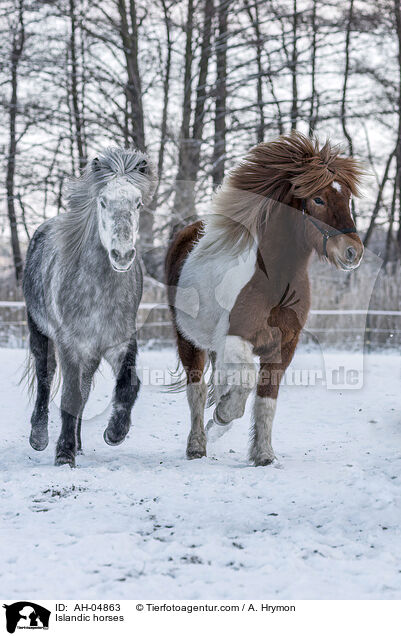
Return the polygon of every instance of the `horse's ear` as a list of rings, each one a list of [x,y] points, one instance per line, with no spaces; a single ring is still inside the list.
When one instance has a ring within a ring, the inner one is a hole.
[[[98,157],[97,157],[93,159],[91,164],[93,172],[96,172],[101,170],[101,167],[100,162]]]
[[[149,170],[149,166],[147,161],[148,160],[144,159],[138,163],[136,167],[136,170],[142,174],[148,174]]]

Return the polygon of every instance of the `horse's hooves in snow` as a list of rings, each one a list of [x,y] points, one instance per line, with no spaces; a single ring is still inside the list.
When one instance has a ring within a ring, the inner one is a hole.
[[[188,460],[199,459],[206,456],[206,449],[198,448],[187,448],[186,455],[186,456]]]
[[[275,459],[274,455],[267,454],[263,454],[258,457],[254,459],[254,465],[257,466],[265,466],[269,465],[273,463]]]
[[[186,455],[188,460],[199,459],[206,456],[206,452],[198,451],[187,451]]]
[[[31,447],[37,451],[43,451],[48,445],[49,439],[47,430],[32,430],[30,436],[29,440]]]
[[[113,446],[117,446],[121,444],[125,439],[126,435],[125,435],[120,439],[113,439],[113,437],[111,437],[109,432],[108,429],[105,429],[103,437],[104,437],[104,440],[108,445]]]
[[[224,425],[218,425],[214,419],[210,419],[206,426],[206,437],[209,442],[214,442],[230,430],[231,430],[233,423],[231,422]]]
[[[75,467],[75,457],[69,454],[61,452],[58,452],[55,459],[55,466],[70,465],[72,468]]]

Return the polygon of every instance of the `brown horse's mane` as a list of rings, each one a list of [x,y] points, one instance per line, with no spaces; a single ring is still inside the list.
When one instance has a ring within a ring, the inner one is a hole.
[[[328,140],[321,148],[318,140],[294,131],[289,135],[280,137],[273,141],[259,144],[251,149],[242,161],[227,174],[220,189],[216,193],[213,204],[213,214],[207,224],[205,251],[229,247],[237,253],[250,246],[253,242],[261,225],[267,218],[272,209],[278,202],[289,205],[294,197],[300,199],[310,197],[325,188],[334,181],[347,186],[354,197],[359,195],[358,188],[365,172],[361,163],[354,158],[341,156],[341,147],[331,145]]]

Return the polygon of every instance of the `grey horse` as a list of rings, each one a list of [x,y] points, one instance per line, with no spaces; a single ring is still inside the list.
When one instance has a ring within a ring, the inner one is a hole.
[[[139,380],[136,374],[136,316],[142,293],[142,271],[135,251],[141,206],[148,203],[154,188],[153,170],[146,155],[140,151],[111,148],[91,161],[79,179],[70,182],[68,196],[68,211],[43,223],[35,232],[28,249],[23,284],[30,335],[30,349],[34,359],[37,384],[36,402],[31,420],[30,444],[37,451],[43,450],[48,444],[48,407],[52,382],[58,361],[63,379],[61,402],[62,429],[57,443],[55,465],[75,465],[75,454],[81,449],[81,424],[83,410],[88,398],[94,374],[102,358],[109,362],[116,376],[112,414],[104,433],[104,440],[111,445],[121,444],[129,431],[132,409],[139,390]]]

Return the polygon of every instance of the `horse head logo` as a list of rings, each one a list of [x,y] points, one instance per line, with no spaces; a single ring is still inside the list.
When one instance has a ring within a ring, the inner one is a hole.
[[[6,611],[6,626],[8,633],[13,634],[18,626],[19,627],[37,629],[48,629],[49,619],[51,612],[45,608],[35,603],[28,601],[21,601],[8,605],[4,604],[3,606]]]

